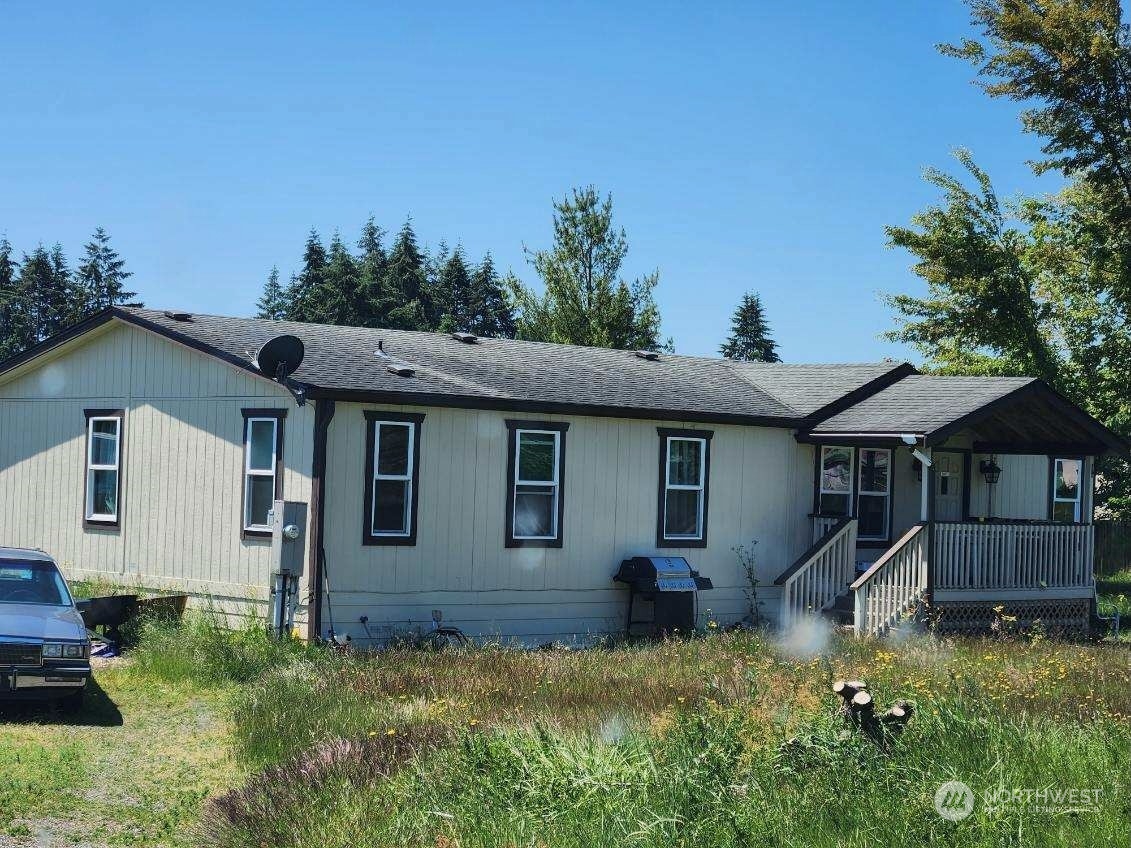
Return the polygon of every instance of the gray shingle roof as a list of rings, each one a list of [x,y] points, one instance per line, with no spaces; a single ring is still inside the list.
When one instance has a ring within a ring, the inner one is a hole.
[[[902,363],[888,361],[879,363],[845,364],[837,366],[746,362],[735,362],[730,365],[743,379],[775,397],[803,415],[811,415],[848,394],[901,368],[908,368]]]
[[[1031,377],[978,377],[910,375],[813,427],[812,433],[929,434],[968,414],[972,413],[1016,390],[1036,381]]]
[[[716,359],[662,354],[658,361],[647,361],[625,351],[488,338],[468,345],[443,334],[309,324],[193,314],[191,321],[179,321],[158,310],[128,308],[118,311],[128,319],[217,352],[238,363],[249,364],[253,353],[271,337],[290,333],[304,340],[306,356],[294,379],[331,394],[388,394],[391,401],[426,403],[431,399],[460,398],[497,407],[539,405],[545,408],[613,410],[652,417],[693,417],[773,422],[788,426],[838,398],[904,365],[890,362],[866,365],[761,365]],[[387,362],[376,355],[379,341],[388,355],[415,368],[415,377],[402,377],[388,372]]]

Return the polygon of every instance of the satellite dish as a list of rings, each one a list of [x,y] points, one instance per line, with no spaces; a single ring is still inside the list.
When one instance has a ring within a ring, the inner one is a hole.
[[[255,355],[254,362],[256,368],[268,377],[282,382],[299,367],[303,359],[305,350],[303,342],[297,337],[292,335],[282,335],[273,338],[266,342]]]

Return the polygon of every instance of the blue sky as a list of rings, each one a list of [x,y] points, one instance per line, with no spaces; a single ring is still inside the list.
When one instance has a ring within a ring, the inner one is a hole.
[[[971,84],[971,68],[935,53],[933,44],[969,35],[967,10],[959,1],[766,3],[661,6],[654,3],[476,4],[9,4],[3,11],[7,36],[0,62],[0,228],[19,251],[59,240],[73,259],[96,225],[108,229],[147,305],[249,315],[273,263],[287,276],[297,267],[309,227],[353,241],[369,214],[393,231],[411,214],[422,242],[459,241],[474,258],[490,248],[499,263],[533,283],[522,249],[550,243],[551,200],[584,183],[613,193],[617,217],[629,236],[628,276],[659,268],[664,329],[681,353],[715,355],[742,292],[760,291],[786,361],[857,361],[914,355],[877,337],[892,324],[878,292],[921,290],[906,254],[884,248],[883,225],[904,222],[935,195],[919,176],[924,165],[951,167],[951,148],[969,146],[1003,195],[1056,189],[1024,165],[1039,152],[1036,140],[1020,134],[1015,105],[991,101]]]

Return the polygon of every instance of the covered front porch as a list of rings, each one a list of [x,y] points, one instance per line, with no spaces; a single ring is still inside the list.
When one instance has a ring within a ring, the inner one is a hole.
[[[813,546],[775,581],[782,591],[781,621],[787,627],[803,616],[822,612],[851,623],[859,635],[883,635],[906,616],[928,604],[943,630],[984,629],[999,614],[994,610],[1058,627],[1086,628],[1094,597],[1092,520],[1095,459],[1110,451],[1127,451],[1124,441],[1038,381],[912,376],[797,437],[814,451]]]

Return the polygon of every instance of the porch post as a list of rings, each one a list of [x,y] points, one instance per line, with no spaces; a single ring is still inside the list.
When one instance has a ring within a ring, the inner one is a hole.
[[[933,558],[934,550],[933,543],[934,487],[935,471],[933,463],[925,468],[921,483],[921,521],[925,523],[926,541],[925,549],[926,571],[926,582],[925,593],[933,600],[934,567]],[[931,448],[924,445],[923,451],[929,459],[933,459],[933,453]]]
[[[934,472],[933,465],[924,468],[921,480],[921,514],[920,519],[923,523],[930,521],[930,500],[933,487],[931,484]],[[923,451],[928,458],[932,458],[932,449],[924,447]]]

